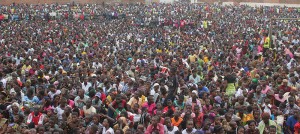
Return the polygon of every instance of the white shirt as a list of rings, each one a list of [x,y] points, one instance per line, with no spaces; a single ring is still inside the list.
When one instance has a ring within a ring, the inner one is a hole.
[[[50,91],[51,92],[48,92],[49,97],[50,95],[50,97],[52,101],[55,95],[58,95],[62,92],[60,90],[56,90],[56,92],[54,93]]]
[[[89,87],[91,87],[93,85],[89,82],[88,81],[86,86],[83,81],[82,85],[82,89],[84,89],[87,94]]]
[[[110,128],[106,130],[105,126],[104,128],[103,126],[102,134],[114,134],[114,130],[110,127]]]
[[[86,109],[86,106],[83,106],[83,109],[85,116],[90,115],[92,115],[96,113],[96,109],[92,106],[88,109]]]
[[[168,130],[166,125],[164,125],[165,134],[175,134],[175,132],[179,130],[177,126],[174,126],[172,131],[170,131]]]
[[[182,134],[191,134],[196,132],[196,129],[194,127],[191,133],[188,133],[185,128],[182,132]]]
[[[54,110],[55,113],[57,113],[58,119],[63,119],[62,114],[64,113],[64,109],[63,109],[59,106],[57,106]]]
[[[197,74],[195,78],[193,75],[190,75],[189,78],[190,81],[193,81],[194,84],[196,84],[200,82],[201,80],[200,76],[198,75]]]

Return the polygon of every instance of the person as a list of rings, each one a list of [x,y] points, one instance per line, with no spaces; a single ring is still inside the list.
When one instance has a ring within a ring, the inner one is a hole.
[[[287,129],[288,133],[294,133],[294,129],[295,131],[294,127],[298,121],[299,119],[299,111],[298,110],[294,110],[293,113],[293,115],[289,116],[286,122],[286,126],[289,127]]]
[[[158,116],[153,116],[155,117],[152,117],[151,121],[151,125],[148,126],[145,132],[145,134],[152,134],[153,132],[156,133],[163,134],[165,133],[164,128],[164,126],[163,125],[159,123],[159,119]]]
[[[95,114],[96,114],[96,108],[92,106],[92,100],[90,99],[88,99],[85,106],[83,106],[83,111],[85,116],[89,116]]]
[[[107,119],[104,119],[102,125],[104,126],[102,132],[102,133],[107,134],[114,134],[114,130],[110,127],[109,128],[109,123]]]
[[[29,114],[28,118],[27,119],[27,124],[32,124],[32,123],[37,126],[37,125],[41,125],[43,124],[44,116],[40,111],[39,113],[39,108],[37,107],[35,107],[33,112]]]
[[[248,123],[248,129],[246,129],[245,134],[255,134],[259,133],[259,130],[256,128],[256,124],[254,120],[249,120],[251,121],[248,121],[247,125]]]
[[[263,113],[262,116],[262,121],[258,123],[260,124],[258,125],[259,133],[261,134],[266,133],[270,133],[270,126],[275,126],[277,130],[278,129],[279,129],[277,126],[276,122],[275,122],[271,120],[270,119],[270,114],[268,113]],[[280,133],[280,131],[277,131],[277,133]]]
[[[179,130],[177,126],[173,126],[171,122],[171,118],[167,117],[165,119],[164,125],[165,123],[164,127],[165,131],[164,129],[165,133],[166,134],[172,134],[176,132],[176,131],[180,131]]]
[[[196,132],[196,129],[194,128],[194,124],[192,120],[190,120],[185,123],[187,123],[186,127],[187,128],[183,130],[182,133],[183,134],[191,134]]]
[[[237,126],[236,133],[239,134],[245,134],[245,128],[243,126],[239,126],[238,128]]]
[[[82,89],[81,88],[78,92],[78,96],[74,99],[75,105],[77,107],[81,109],[83,108],[83,107],[86,103],[89,98],[86,94],[85,96],[85,91]]]

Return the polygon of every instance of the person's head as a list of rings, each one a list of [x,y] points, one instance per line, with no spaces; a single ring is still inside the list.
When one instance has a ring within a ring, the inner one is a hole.
[[[89,134],[93,134],[97,133],[98,130],[98,126],[94,124],[94,125],[91,126],[89,130]]]
[[[171,119],[170,117],[166,117],[164,123],[167,127],[171,127],[172,126]]]
[[[289,97],[288,100],[290,107],[293,108],[295,103],[295,99],[293,97]]]
[[[205,130],[209,130],[209,128],[211,124],[211,120],[210,119],[206,119],[204,122],[203,130],[204,129]]]
[[[116,99],[116,103],[121,103],[122,99],[122,96],[119,94],[118,94],[115,99]]]
[[[245,128],[243,126],[239,126],[238,128],[237,126],[236,133],[239,134],[244,134],[245,132]]]
[[[149,104],[150,104],[154,103],[154,99],[153,95],[149,95],[147,98]]]
[[[123,130],[121,129],[117,129],[116,131],[115,129],[115,134],[124,134]]]
[[[270,116],[270,114],[268,113],[263,113],[262,115],[262,119],[265,124],[269,124]]]
[[[167,106],[170,106],[168,107],[173,106],[172,100],[170,99],[168,99],[167,102]]]
[[[45,127],[43,126],[38,126],[37,129],[37,133],[40,134],[44,134],[45,130]]]
[[[63,96],[60,100],[60,106],[64,107],[67,103],[67,99],[64,97]]]
[[[84,89],[80,89],[78,92],[78,96],[82,98],[83,96],[84,98],[85,90]]]
[[[272,125],[270,126],[269,127],[269,134],[276,134],[277,133],[277,129],[276,126]]]
[[[89,98],[86,102],[86,108],[89,109],[92,105],[92,100],[90,99]]]
[[[214,128],[214,133],[217,134],[225,134],[224,128],[222,126],[218,125],[217,124]]]
[[[156,126],[157,125],[159,121],[159,117],[157,116],[153,116],[155,117],[152,117],[151,121],[152,125]]]
[[[48,86],[49,90],[53,93],[57,92],[56,91],[56,89],[54,85],[52,84]]]
[[[238,102],[241,104],[243,104],[245,100],[243,96],[239,96],[238,98]]]
[[[215,120],[215,124],[217,125],[221,125],[221,117],[216,117]]]
[[[254,131],[256,127],[256,124],[254,120],[250,120],[249,122],[248,120],[248,126],[250,130]]]
[[[279,93],[278,94],[280,98],[282,98],[284,94],[284,91],[283,90],[279,90]]]
[[[109,121],[106,119],[104,119],[102,125],[105,127],[109,127]]]
[[[188,130],[192,130],[194,128],[194,124],[192,120],[188,120],[186,123],[186,129]]]
[[[143,124],[138,124],[137,128],[137,132],[142,133],[140,132],[144,132],[144,128]],[[128,130],[128,129],[127,128],[127,130]],[[131,134],[131,133],[130,132],[130,134]]]

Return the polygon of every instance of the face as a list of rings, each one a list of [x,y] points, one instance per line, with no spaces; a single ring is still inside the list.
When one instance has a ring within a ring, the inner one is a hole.
[[[158,121],[158,118],[157,117],[153,117],[151,121],[152,121],[152,125],[157,125]]]
[[[191,130],[194,126],[193,122],[192,121],[188,121],[187,124],[187,129]]]
[[[255,123],[256,122],[252,122],[249,124],[249,128],[252,130],[255,130],[255,126],[256,128]]]
[[[245,129],[243,128],[239,128],[237,132],[237,134],[244,134],[245,133]]]
[[[270,128],[269,133],[272,134],[276,134],[276,128]]]
[[[166,119],[165,121],[165,125],[168,127],[171,127],[171,119]]]
[[[267,123],[268,125],[270,117],[268,116],[263,116],[262,119],[266,125]]]

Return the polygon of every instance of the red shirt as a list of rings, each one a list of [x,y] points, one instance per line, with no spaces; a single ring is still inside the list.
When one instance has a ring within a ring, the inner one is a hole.
[[[279,85],[279,89],[284,90],[286,92],[290,92],[291,91],[291,87],[285,85],[281,85],[280,87]]]
[[[117,107],[118,109],[118,105],[116,101],[114,100],[112,103],[112,107],[116,109]],[[127,101],[123,100],[121,102],[124,108],[126,108],[126,102]]]

